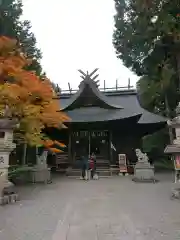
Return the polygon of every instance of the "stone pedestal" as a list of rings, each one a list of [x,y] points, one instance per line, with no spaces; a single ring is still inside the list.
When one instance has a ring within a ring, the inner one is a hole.
[[[157,181],[155,180],[154,171],[154,167],[150,165],[149,161],[148,163],[148,158],[146,154],[142,153],[140,149],[136,149],[136,154],[138,158],[138,161],[136,165],[135,165],[133,181],[140,182],[153,182]]]
[[[33,170],[31,172],[31,178],[33,183],[51,183],[51,170],[52,169],[48,168],[47,163],[47,153],[49,152],[45,151],[41,154],[43,155],[37,156],[37,163]]]
[[[137,163],[134,170],[135,170],[134,173],[134,180],[145,181],[154,181],[155,177],[154,176],[154,167],[150,166],[149,162],[148,164],[146,163]]]
[[[33,183],[51,183],[51,173],[50,168],[42,169],[34,168],[31,172],[31,178]]]

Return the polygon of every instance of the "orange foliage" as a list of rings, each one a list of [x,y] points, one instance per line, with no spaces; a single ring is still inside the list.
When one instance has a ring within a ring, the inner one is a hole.
[[[50,140],[45,140],[44,142],[43,140],[43,145],[47,148],[51,147],[54,143],[54,141]]]
[[[53,141],[49,139],[50,140],[44,140],[42,143],[46,148],[55,153],[60,153],[64,151],[57,148],[53,147],[53,145],[57,145],[63,148],[67,146],[63,143],[57,141]]]
[[[59,101],[55,100],[56,96],[48,79],[41,80],[34,72],[30,71],[26,71],[25,68],[30,62],[21,52],[17,45],[16,41],[5,37],[0,37],[0,110],[3,115],[5,106],[8,106],[8,117],[16,117],[19,121],[20,125],[20,129],[28,143],[35,145],[40,143],[43,139],[42,129],[43,129],[47,126],[52,127],[64,128],[63,122],[70,120],[64,113],[60,111]]]
[[[67,146],[63,143],[56,141],[53,142],[57,145],[58,145],[63,148]]]
[[[49,148],[49,150],[55,153],[62,153],[64,151],[54,148]]]

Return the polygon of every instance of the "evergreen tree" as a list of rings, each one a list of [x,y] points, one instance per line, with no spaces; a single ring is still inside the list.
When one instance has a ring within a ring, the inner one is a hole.
[[[123,61],[124,65],[136,73],[140,78],[137,84],[138,94],[139,100],[142,106],[150,111],[164,115],[170,118],[174,116],[174,110],[179,100],[180,74],[180,2],[177,0],[115,0],[116,13],[115,18],[115,28],[113,36],[113,43],[116,50],[117,57]],[[153,147],[153,142],[156,137],[151,137],[149,142]],[[170,138],[172,141],[172,133],[169,128]]]
[[[42,58],[41,52],[36,46],[36,39],[34,35],[31,31],[31,26],[30,22],[26,20],[24,21],[20,20],[20,18],[22,14],[22,0],[1,0],[0,11],[0,33],[1,37],[3,35],[8,37],[17,39],[20,46],[23,51],[27,56],[28,57],[32,59],[32,63],[28,68],[27,70],[34,70],[40,76],[42,73],[42,69],[40,64],[41,56]]]
[[[117,57],[121,59],[126,66],[134,71],[141,78],[138,84],[139,97],[144,107],[151,111],[160,112],[166,116],[170,116],[174,114],[174,110],[177,104],[179,97],[179,92],[180,80],[179,75],[180,63],[180,20],[178,12],[180,3],[176,0],[169,1],[157,0],[152,1],[146,0],[132,0],[128,1],[124,0],[115,0],[115,5],[117,13],[115,17],[115,29],[113,37],[113,42],[117,53]]]

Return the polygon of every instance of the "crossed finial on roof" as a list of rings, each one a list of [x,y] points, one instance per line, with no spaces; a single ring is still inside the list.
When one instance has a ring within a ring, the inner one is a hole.
[[[85,72],[81,70],[77,70],[82,74],[81,77],[85,82],[92,81],[96,84],[97,87],[99,87],[99,80],[95,80],[97,81],[94,80],[100,75],[98,74],[96,74],[93,78],[93,76],[98,70],[98,68],[95,69],[89,74],[88,70],[86,74]]]

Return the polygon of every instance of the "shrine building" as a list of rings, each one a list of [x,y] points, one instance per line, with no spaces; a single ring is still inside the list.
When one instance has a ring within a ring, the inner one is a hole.
[[[60,105],[62,110],[69,116],[71,120],[65,124],[69,127],[60,131],[59,134],[58,139],[62,141],[68,146],[64,153],[59,155],[59,165],[66,163],[67,166],[74,166],[79,157],[85,152],[88,154],[95,153],[97,158],[97,163],[107,165],[116,164],[118,160],[118,154],[126,154],[127,158],[130,163],[136,161],[135,156],[135,148],[141,148],[141,141],[143,136],[153,133],[165,127],[166,123],[166,119],[162,116],[151,113],[141,107],[138,98],[137,91],[129,87],[128,89],[104,89],[102,90],[98,88],[97,80],[95,81],[97,74],[94,78],[93,76],[97,69],[90,74],[86,74],[81,71],[83,80],[81,82],[78,90],[74,93],[70,88],[69,92],[61,93],[60,96]],[[57,131],[55,134],[57,137]]]

